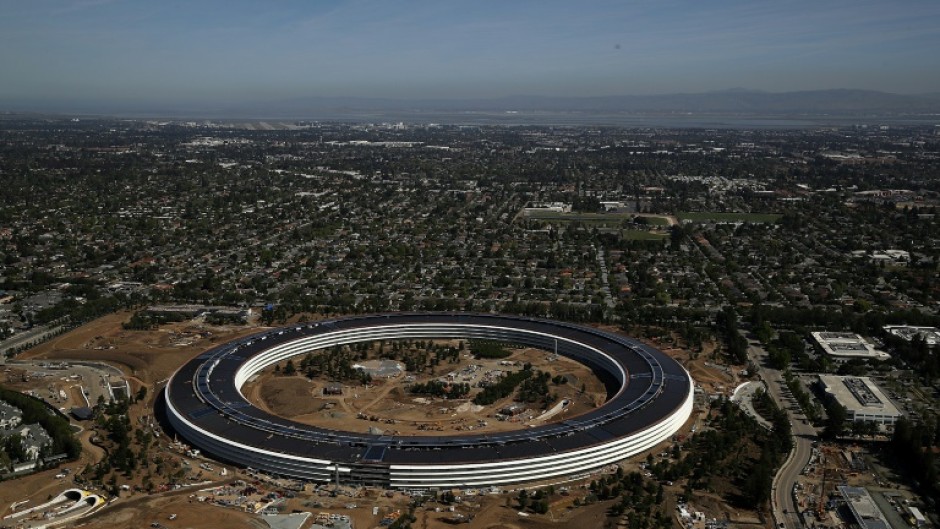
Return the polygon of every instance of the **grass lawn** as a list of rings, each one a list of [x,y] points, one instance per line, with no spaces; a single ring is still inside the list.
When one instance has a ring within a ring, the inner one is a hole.
[[[634,214],[625,212],[609,213],[576,213],[578,212],[565,213],[553,211],[537,211],[535,212],[527,212],[525,215],[528,219],[550,221],[595,223],[613,224],[632,219]],[[668,225],[668,221],[665,217],[659,216],[650,216],[642,215],[641,218],[643,218],[647,224],[655,226],[664,226]]]
[[[633,230],[627,229],[621,231],[621,237],[625,240],[650,241],[661,241],[667,238],[667,234],[654,233],[641,230]]]
[[[665,217],[651,216],[643,216],[640,218],[644,218],[649,225],[660,226],[666,226],[670,223]]]
[[[677,218],[681,221],[685,220],[696,221],[740,222],[767,223],[775,223],[783,216],[779,214],[759,213],[736,213],[714,212],[686,212],[677,214]]]
[[[595,222],[599,221],[610,222],[620,222],[633,216],[629,213],[565,213],[553,211],[538,211],[534,212],[527,212],[525,217],[535,220],[555,220],[569,222],[579,221],[582,222]]]

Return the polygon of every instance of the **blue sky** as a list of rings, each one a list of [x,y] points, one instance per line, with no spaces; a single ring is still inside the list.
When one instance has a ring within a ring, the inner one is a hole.
[[[473,0],[395,1],[388,0],[264,1],[0,0],[0,100],[107,100],[129,102],[265,101],[312,96],[352,96],[404,98],[484,98],[520,94],[579,96],[697,92],[739,87],[772,91],[842,88],[874,89],[900,93],[940,92],[940,0],[813,0],[775,1],[688,0],[632,1]]]

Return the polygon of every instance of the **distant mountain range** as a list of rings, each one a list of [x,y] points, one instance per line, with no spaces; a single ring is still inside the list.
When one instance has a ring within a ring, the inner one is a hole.
[[[490,99],[454,99],[404,100],[369,98],[310,98],[296,99],[266,105],[267,111],[280,113],[293,111],[302,114],[320,110],[380,111],[487,112],[521,112],[662,113],[773,114],[801,115],[850,114],[927,114],[940,113],[940,94],[904,95],[873,91],[842,89],[775,93],[738,89],[703,93],[590,97],[558,97],[521,95]]]
[[[432,114],[445,114],[451,117],[462,113],[509,114],[565,113],[587,115],[662,115],[701,114],[732,116],[768,116],[813,117],[833,116],[854,117],[916,116],[940,119],[940,93],[913,95],[904,95],[874,91],[845,89],[787,92],[768,92],[740,89],[700,93],[590,97],[559,97],[520,95],[488,99],[403,99],[336,97],[316,97],[234,103],[190,103],[166,104],[95,102],[32,102],[0,100],[0,111],[150,117],[318,119],[334,119],[389,116],[402,117],[426,117]]]

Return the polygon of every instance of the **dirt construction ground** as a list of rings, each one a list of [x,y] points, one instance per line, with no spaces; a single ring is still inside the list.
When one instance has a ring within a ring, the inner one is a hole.
[[[546,361],[551,354],[537,349],[526,348],[513,351],[509,357],[498,360],[480,360],[466,354],[457,363],[447,364],[435,374],[423,374],[406,384],[404,375],[374,382],[369,388],[357,382],[344,386],[342,395],[325,395],[323,389],[330,382],[319,377],[309,380],[302,375],[286,376],[275,375],[272,368],[244,386],[244,394],[257,406],[270,412],[299,422],[337,430],[365,432],[370,428],[378,428],[391,435],[457,435],[465,430],[480,433],[507,431],[568,419],[593,409],[606,399],[606,391],[599,379],[585,366],[564,357]],[[444,378],[446,374],[477,367],[477,380],[484,373],[519,371],[527,361],[551,376],[564,375],[572,382],[561,384],[549,383],[549,391],[557,395],[557,400],[543,410],[541,403],[525,404],[526,411],[506,420],[497,420],[497,412],[514,402],[511,396],[486,406],[477,406],[470,402],[479,389],[473,388],[467,398],[457,399],[432,398],[409,394],[407,388],[409,384]],[[582,383],[586,392],[579,391]]]
[[[119,368],[127,377],[133,393],[143,386],[149,390],[147,400],[131,407],[131,418],[136,423],[141,417],[152,415],[155,389],[186,361],[215,344],[259,330],[255,327],[224,327],[206,326],[198,322],[184,322],[162,326],[154,331],[130,331],[122,329],[122,323],[128,320],[132,313],[125,312],[106,316],[40,345],[18,356],[16,360],[79,360],[104,362]],[[77,424],[84,430],[77,436],[82,442],[83,450],[79,459],[56,468],[0,483],[0,516],[8,514],[13,503],[28,501],[22,508],[43,503],[64,490],[75,487],[70,478],[83,469],[104,459],[108,455],[102,448],[90,442],[94,425],[90,420]],[[215,518],[206,516],[205,521],[230,517],[236,513],[229,514],[204,506],[211,512],[217,512]],[[126,509],[119,507],[123,499],[105,510],[117,513]],[[149,526],[136,523],[130,524],[126,521],[115,523],[114,527]],[[55,478],[63,469],[69,469],[70,475],[64,478]],[[10,366],[10,375],[18,372],[15,364]],[[226,527],[229,525],[207,525],[204,527]]]
[[[131,527],[149,527],[153,521],[167,528],[216,529],[264,529],[268,527],[259,516],[194,501],[188,494],[173,494],[156,497],[143,497],[120,502],[87,519],[83,527],[90,529],[123,529]],[[451,527],[465,527],[469,529],[579,529],[605,527],[607,505],[601,504],[569,510],[572,500],[565,498],[553,505],[552,512],[547,515],[520,516],[507,495],[485,497],[473,503],[474,508],[461,507],[460,511],[474,516],[470,523],[456,526],[444,520],[452,514],[445,512],[435,512],[431,509],[418,511],[417,520],[411,525],[416,529],[443,529]],[[305,529],[311,526],[318,511],[327,511],[350,516],[354,529],[371,529],[379,526],[379,516],[371,516],[371,505],[396,505],[401,509],[403,501],[374,502],[364,505],[362,499],[358,499],[361,509],[312,509],[313,514],[303,526]],[[392,507],[381,507],[382,512],[386,512]],[[168,520],[172,514],[178,515],[174,520]]]
[[[216,344],[259,330],[242,326],[211,326],[192,321],[163,325],[153,331],[140,331],[124,330],[121,324],[130,318],[131,312],[122,312],[102,317],[72,331],[40,345],[19,356],[18,359],[45,359],[56,360],[73,359],[102,361],[117,366],[134,380],[147,384],[166,380],[184,362]]]
[[[105,510],[89,518],[83,527],[90,529],[121,529],[133,527],[149,527],[151,523],[156,522],[166,527],[200,529],[246,528],[259,529],[268,529],[267,525],[256,515],[231,509],[224,509],[213,505],[195,502],[188,497],[192,491],[181,492],[152,497],[145,496],[117,503]],[[170,516],[176,514],[175,519],[171,521]]]

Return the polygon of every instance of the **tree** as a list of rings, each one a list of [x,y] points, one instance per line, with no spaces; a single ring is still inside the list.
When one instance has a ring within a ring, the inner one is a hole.
[[[288,360],[283,371],[283,374],[287,376],[293,376],[296,372],[296,368],[292,360]]]
[[[673,225],[670,229],[670,245],[672,250],[678,250],[685,235],[681,227],[677,225]]]
[[[523,488],[519,493],[517,500],[518,500],[520,510],[524,510],[529,504],[529,499],[527,491]]]
[[[758,508],[762,508],[770,498],[773,474],[770,464],[766,461],[760,461],[749,475],[745,482],[743,489],[746,500],[750,507]]]
[[[4,451],[8,454],[10,459],[16,462],[21,462],[26,460],[27,455],[23,445],[21,436],[17,433],[9,436],[4,440]]]
[[[826,405],[827,418],[823,436],[829,439],[834,439],[844,434],[845,422],[847,418],[847,410],[837,402],[833,400]]]

